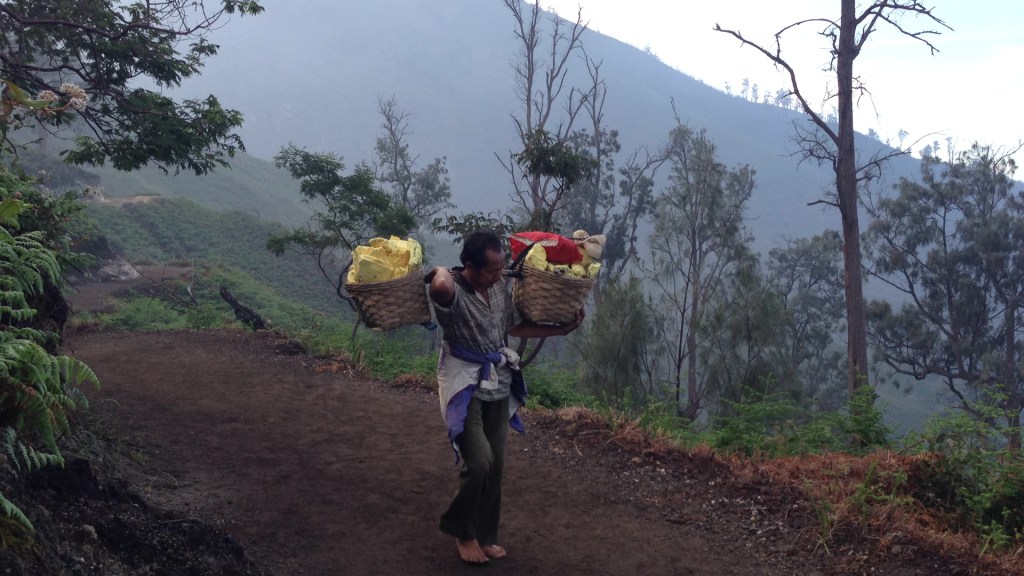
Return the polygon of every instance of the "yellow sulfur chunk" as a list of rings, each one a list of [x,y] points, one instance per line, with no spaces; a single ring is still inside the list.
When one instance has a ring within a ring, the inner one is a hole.
[[[422,264],[423,257],[422,246],[414,239],[403,240],[395,235],[388,239],[380,238],[369,239],[368,244],[357,246],[353,251],[353,263],[347,275],[347,282],[352,283],[373,283],[390,281],[407,275]]]
[[[386,260],[378,258],[376,254],[365,254],[356,265],[359,283],[372,283],[388,281],[394,279],[397,271],[395,266]]]
[[[538,244],[531,247],[525,259],[524,264],[543,270],[548,268],[548,263],[545,248]]]
[[[388,260],[398,266],[407,266],[411,255],[408,241],[392,236],[385,246]]]
[[[601,268],[601,262],[596,262],[592,262],[586,267],[587,277],[592,278],[596,278]]]
[[[421,244],[417,241],[410,237],[407,241],[410,254],[408,265],[409,269],[412,270],[421,266],[423,261],[423,252]]]
[[[365,246],[361,245],[356,247],[352,252],[353,262],[349,270],[347,278],[348,282],[353,283],[358,283],[362,282],[360,275],[361,262],[372,249],[373,251],[372,244],[374,240],[383,240],[381,239],[371,239],[371,246]]]
[[[586,268],[582,265],[577,263],[571,266],[571,271],[574,276],[578,278],[585,278],[587,274]]]

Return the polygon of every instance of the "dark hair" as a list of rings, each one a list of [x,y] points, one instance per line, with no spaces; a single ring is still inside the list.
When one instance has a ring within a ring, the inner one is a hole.
[[[486,252],[490,250],[501,253],[504,249],[500,239],[494,231],[486,230],[476,230],[465,237],[464,243],[460,256],[460,260],[463,265],[472,264],[474,269],[479,270],[485,267],[488,263]]]

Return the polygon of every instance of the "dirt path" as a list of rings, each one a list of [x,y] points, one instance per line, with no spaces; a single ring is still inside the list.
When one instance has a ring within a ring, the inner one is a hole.
[[[452,541],[436,529],[437,520],[455,486],[456,472],[434,395],[316,371],[308,358],[280,353],[280,340],[272,335],[219,331],[213,332],[125,333],[85,332],[71,337],[72,352],[93,367],[104,387],[93,394],[94,410],[113,412],[129,441],[143,447],[140,457],[154,473],[143,491],[160,504],[189,512],[228,531],[275,574],[371,574],[444,575],[479,572],[458,562]],[[649,481],[625,471],[598,473],[566,456],[566,447],[534,416],[527,415],[528,436],[510,435],[502,535],[511,556],[488,567],[506,574],[670,575],[769,574],[793,573],[765,566],[736,535],[714,533],[699,515],[700,503],[691,506],[694,516],[667,519],[655,506],[644,506],[622,488]]]

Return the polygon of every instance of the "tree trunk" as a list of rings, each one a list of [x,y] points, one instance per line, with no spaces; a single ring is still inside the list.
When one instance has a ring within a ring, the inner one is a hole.
[[[680,319],[679,333],[676,345],[676,354],[674,362],[675,378],[675,405],[677,413],[685,415],[685,411],[680,411],[682,382],[681,373],[684,360],[683,353],[685,346],[685,335],[684,331],[685,323],[685,319]]]
[[[686,338],[687,360],[687,398],[686,417],[692,422],[696,420],[699,413],[700,401],[697,388],[697,334],[699,314],[701,310],[702,267],[700,262],[702,256],[695,248],[691,250],[689,267],[691,296]],[[698,235],[695,228],[691,233],[691,246],[696,247],[698,243]]]
[[[843,215],[844,261],[845,294],[847,317],[848,341],[848,390],[851,396],[860,386],[867,385],[867,367],[868,363],[867,352],[865,307],[863,295],[863,285],[859,225],[857,214],[856,200],[854,198],[852,207],[847,206],[847,211],[852,212],[852,216]],[[854,196],[857,189],[854,185]]]
[[[1021,401],[1017,374],[1016,331],[1016,319],[1018,304],[1014,299],[1008,299],[1004,305],[1004,340],[1005,354],[1003,371],[1004,391],[1006,395],[1005,407],[1008,413],[1007,422],[1008,432],[1008,449],[1015,454],[1021,454],[1022,443],[1020,424]]]
[[[848,339],[848,390],[851,396],[857,388],[867,384],[867,349],[865,305],[863,295],[862,260],[858,212],[859,204],[853,117],[853,62],[857,55],[855,42],[856,28],[855,0],[842,0],[842,8],[837,65],[838,106],[839,122],[837,149],[837,160],[835,166],[837,194],[842,223]]]
[[[1006,416],[1006,429],[1002,432],[1007,441],[1007,448],[1010,453],[1019,457],[1024,455],[1024,444],[1022,444],[1024,432],[1021,428],[1021,419],[1019,410],[1015,413],[1012,404],[1009,408],[1009,412]]]
[[[700,404],[700,400],[697,388],[697,373],[696,334],[697,330],[695,317],[696,309],[696,304],[692,310],[686,338],[688,352],[687,397],[686,417],[692,422],[696,420],[699,414]]]

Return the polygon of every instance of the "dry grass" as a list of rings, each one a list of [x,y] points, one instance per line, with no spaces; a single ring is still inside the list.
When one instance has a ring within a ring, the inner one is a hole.
[[[333,355],[318,358],[314,368],[315,372],[319,374],[321,373],[342,374],[352,377],[358,376],[365,377],[368,373],[367,367],[365,359],[365,354],[361,351],[354,355],[346,351],[342,351]]]
[[[907,558],[941,558],[943,563],[961,573],[1007,576],[1024,574],[1024,545],[1006,551],[988,551],[972,527],[961,526],[958,518],[924,506],[914,495],[917,471],[929,469],[925,464],[939,457],[931,454],[906,455],[888,451],[880,451],[864,456],[836,453],[775,458],[753,458],[718,455],[707,443],[685,446],[667,435],[655,433],[643,426],[641,420],[618,412],[601,412],[579,407],[535,411],[542,419],[554,421],[577,450],[613,444],[643,458],[655,457],[659,462],[704,462],[703,469],[724,475],[721,481],[743,492],[757,486],[766,493],[798,493],[803,501],[802,509],[814,510],[818,521],[816,533],[802,536],[814,540],[813,546],[828,553],[830,547],[857,547],[873,557]]]
[[[820,531],[816,536],[824,542],[841,537],[860,536],[876,542],[876,554],[897,554],[910,546],[952,560],[960,565],[971,566],[972,573],[1001,575],[1024,575],[1024,547],[1003,551],[984,551],[984,545],[973,530],[961,527],[958,519],[939,511],[927,508],[914,496],[915,470],[923,469],[919,464],[938,458],[933,454],[903,455],[888,451],[880,451],[864,456],[835,453],[778,458],[761,462],[733,459],[732,466],[736,479],[742,482],[764,482],[800,489],[818,513]]]
[[[538,412],[545,413],[557,420],[559,424],[579,447],[590,447],[612,444],[644,458],[650,458],[658,460],[682,459],[713,464],[719,460],[711,446],[702,443],[690,446],[684,446],[668,434],[644,426],[642,418],[633,417],[623,412],[602,413],[583,407],[567,407],[555,410],[539,409]]]
[[[401,374],[390,381],[392,386],[398,388],[408,390],[426,392],[433,392],[437,391],[437,381],[435,376],[426,376],[414,374]]]

